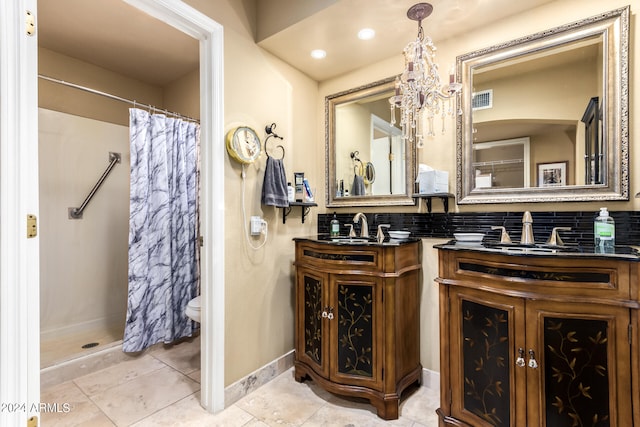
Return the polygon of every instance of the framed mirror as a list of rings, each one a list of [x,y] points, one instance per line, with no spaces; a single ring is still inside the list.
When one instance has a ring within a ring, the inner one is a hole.
[[[461,204],[613,200],[629,200],[628,77],[629,6],[461,56],[457,60],[457,70],[463,85],[461,101],[464,114],[457,119],[457,202]]]
[[[400,129],[391,123],[389,98],[393,95],[395,76],[374,83],[327,96],[325,102],[326,168],[326,195],[327,207],[401,205],[413,205],[416,201],[411,197],[413,174],[415,169],[414,150],[402,137]],[[401,121],[396,117],[396,124]]]

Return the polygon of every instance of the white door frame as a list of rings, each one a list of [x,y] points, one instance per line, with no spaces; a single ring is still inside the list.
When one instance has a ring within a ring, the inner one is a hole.
[[[39,238],[27,238],[27,214],[38,215],[38,145],[37,16],[37,0],[13,0],[4,4],[0,18],[0,379],[0,403],[14,405],[11,410],[0,411],[0,425],[26,425],[27,417],[38,416],[37,405],[40,399],[39,286]],[[224,185],[223,64],[223,30],[221,25],[182,2],[169,0],[123,0],[131,5],[180,30],[200,41],[200,97],[202,161],[201,233],[203,237],[201,292],[202,296],[201,405],[212,413],[224,409],[224,203]],[[35,17],[35,35],[27,36],[27,10]]]
[[[3,3],[3,11],[0,15],[0,404],[5,405],[0,412],[0,425],[23,426],[29,416],[38,416],[37,405],[40,396],[39,291],[39,237],[27,238],[27,214],[38,216],[38,149],[37,108],[37,35],[27,35],[26,30],[27,9],[35,13],[37,0],[17,0]]]

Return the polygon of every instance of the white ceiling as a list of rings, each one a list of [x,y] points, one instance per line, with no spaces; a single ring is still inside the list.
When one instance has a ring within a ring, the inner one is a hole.
[[[198,67],[198,44],[195,40],[141,12],[120,0],[39,0],[38,5],[38,20],[39,42],[41,46],[134,78],[152,84],[163,86]],[[262,47],[319,82],[396,55],[400,55],[405,45],[417,36],[417,23],[408,19],[405,13],[416,0],[339,0],[324,2],[322,9],[314,8],[306,15],[297,9],[295,19],[281,20],[286,22],[257,43]],[[435,11],[423,21],[424,32],[436,42],[544,4],[554,0],[431,0]],[[287,3],[302,0],[280,0],[275,2],[282,10],[257,16],[257,28],[273,28],[270,22],[259,22],[267,19],[274,20],[279,14],[287,14]],[[355,34],[364,26],[375,29],[376,37],[369,41],[360,41]],[[310,50],[320,48],[328,51],[325,60],[316,60],[310,57]],[[255,0],[258,12],[273,0]]]

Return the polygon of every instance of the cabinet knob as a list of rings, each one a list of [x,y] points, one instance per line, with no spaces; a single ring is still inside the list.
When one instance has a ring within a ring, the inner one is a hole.
[[[524,350],[523,348],[519,348],[518,351],[519,354],[516,360],[516,365],[519,367],[524,367],[526,364],[524,357]]]
[[[327,318],[328,320],[332,320],[334,317],[333,311],[333,307],[332,307],[326,306],[328,307],[324,307],[322,312],[321,314],[322,318]]]
[[[538,368],[538,364],[535,358],[535,354],[533,350],[531,349],[530,348],[529,353],[530,358],[528,364],[529,368],[536,369]]]

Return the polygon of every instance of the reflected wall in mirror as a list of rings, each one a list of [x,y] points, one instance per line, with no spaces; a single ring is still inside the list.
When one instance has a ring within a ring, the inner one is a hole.
[[[393,95],[395,76],[357,88],[327,96],[325,100],[326,146],[326,195],[328,207],[351,206],[408,205],[416,204],[411,194],[414,165],[414,151],[402,137],[400,129],[391,124],[389,98]]]
[[[457,196],[459,204],[607,200],[628,200],[628,57],[629,7],[627,7],[457,57],[457,65],[463,86],[462,106],[464,113],[457,121]],[[540,185],[537,164],[566,164],[562,182],[558,185]]]

